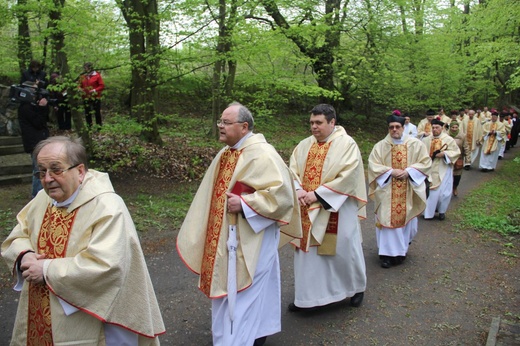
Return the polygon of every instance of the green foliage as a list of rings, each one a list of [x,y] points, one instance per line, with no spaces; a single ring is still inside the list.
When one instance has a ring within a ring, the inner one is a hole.
[[[516,235],[520,235],[520,185],[516,183],[520,166],[519,160],[509,161],[504,163],[500,170],[495,171],[495,177],[470,193],[465,199],[460,207],[459,212],[462,217],[461,226],[487,232],[495,232],[506,237]]]

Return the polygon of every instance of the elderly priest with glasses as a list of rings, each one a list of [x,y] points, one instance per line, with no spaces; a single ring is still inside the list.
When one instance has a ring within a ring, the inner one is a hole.
[[[281,231],[298,237],[301,233],[296,197],[289,169],[274,148],[267,143],[263,135],[253,133],[254,120],[250,111],[240,103],[232,103],[223,112],[219,123],[219,140],[226,145],[215,157],[201,183],[179,233],[177,240],[177,249],[183,261],[194,272],[200,275],[198,287],[208,297],[212,299],[212,333],[214,346],[262,346],[267,336],[279,332],[281,328],[281,287],[278,248]]]
[[[158,335],[166,332],[134,224],[123,200],[115,193],[107,174],[87,169],[87,156],[84,148],[78,141],[65,137],[51,137],[38,143],[34,152],[39,170],[35,174],[41,181],[44,189],[20,211],[17,217],[18,223],[1,247],[2,255],[17,278],[16,290],[21,291],[11,345],[159,345]]]

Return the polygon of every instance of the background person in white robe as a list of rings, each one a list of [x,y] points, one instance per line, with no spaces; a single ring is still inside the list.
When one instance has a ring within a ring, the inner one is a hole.
[[[310,122],[311,136],[301,141],[294,150],[290,160],[290,167],[294,175],[301,212],[303,238],[292,242],[295,247],[294,257],[295,295],[294,303],[289,303],[289,311],[295,312],[340,301],[350,297],[350,305],[357,307],[361,305],[366,287],[366,272],[362,244],[362,236],[358,217],[365,217],[366,191],[362,158],[358,146],[341,126],[336,126],[336,114],[334,108],[327,104],[320,104],[311,110]]]
[[[2,255],[19,280],[15,289],[21,292],[11,345],[75,345],[130,346],[159,345],[158,335],[163,334],[165,330],[161,315],[134,225],[124,202],[114,191],[107,174],[87,169],[87,156],[84,148],[81,144],[66,137],[51,137],[38,143],[34,152],[39,170],[36,174],[42,181],[43,189],[18,215],[18,224],[2,245]]]
[[[494,109],[491,115],[491,120],[485,123],[482,128],[482,137],[481,141],[482,143],[479,167],[483,172],[493,171],[496,167],[498,160],[500,150],[505,141],[506,132],[504,123],[498,121],[498,112]]]
[[[411,124],[410,118],[406,113],[404,117],[405,118],[404,133],[404,135],[416,138],[417,136],[417,126],[412,123]]]
[[[441,221],[445,219],[445,214],[449,206],[451,200],[453,187],[453,166],[460,155],[460,151],[454,139],[444,132],[444,123],[435,119],[432,122],[432,135],[423,139],[423,142],[429,152],[432,159],[432,165],[429,178],[430,184],[430,188],[424,213],[424,219],[429,220],[433,219],[437,210],[439,214],[438,217]]]
[[[368,177],[369,181],[369,197],[374,200],[376,217],[376,234],[381,264],[382,268],[389,268],[393,265],[401,264],[406,257],[409,245],[417,233],[417,216],[424,211],[426,203],[425,182],[432,163],[425,145],[419,140],[404,133],[404,118],[392,116],[387,117],[388,129],[388,135],[374,146],[369,157]]]
[[[281,287],[278,248],[280,237],[280,226],[294,238],[301,235],[296,196],[289,169],[274,148],[267,143],[263,135],[253,133],[254,120],[250,110],[238,103],[233,103],[223,111],[218,127],[220,135],[219,140],[227,145],[217,155],[208,169],[190,207],[177,238],[177,249],[181,258],[192,271],[200,275],[199,288],[212,301],[212,333],[214,346],[242,346],[263,345],[267,336],[281,331]],[[226,245],[229,233],[228,213],[237,214],[238,220],[236,227],[238,242],[236,249],[236,300],[231,323],[227,279],[232,273],[228,273],[228,249]],[[243,194],[234,189],[238,183],[251,189]],[[287,226],[291,219],[296,221]]]

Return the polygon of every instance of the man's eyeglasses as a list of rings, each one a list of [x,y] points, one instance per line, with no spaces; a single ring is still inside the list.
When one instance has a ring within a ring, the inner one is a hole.
[[[391,125],[387,127],[389,128],[388,129],[392,130],[395,129],[399,129],[403,127],[400,125]]]
[[[59,176],[65,172],[74,168],[78,167],[80,164],[76,164],[74,165],[69,167],[65,169],[59,168],[52,168],[48,170],[37,171],[33,173],[33,176],[38,179],[44,179],[48,172],[53,179],[54,177]]]
[[[221,120],[220,120],[218,121],[217,122],[217,126],[226,126],[231,125],[237,123],[246,123],[243,121],[239,121],[233,122]]]

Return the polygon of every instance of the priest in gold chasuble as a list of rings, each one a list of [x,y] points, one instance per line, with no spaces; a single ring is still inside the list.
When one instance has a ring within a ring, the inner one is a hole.
[[[501,147],[505,145],[506,131],[505,126],[502,122],[498,121],[498,112],[495,109],[491,114],[491,121],[486,122],[483,126],[482,131],[482,139],[481,137],[482,145],[479,166],[480,169],[485,172],[494,170],[496,167]]]
[[[292,241],[294,246],[295,300],[289,306],[289,311],[299,311],[308,308],[321,306],[340,301],[350,297],[350,304],[357,307],[361,304],[366,286],[365,264],[362,248],[362,237],[359,218],[365,218],[366,188],[362,158],[358,147],[353,138],[348,135],[343,127],[337,126],[335,110],[331,105],[321,104],[311,109],[310,124],[312,135],[300,142],[294,150],[290,160],[290,168],[294,175],[301,214],[303,238]]]
[[[475,115],[475,111],[469,109],[468,116],[464,118],[463,122],[463,126],[465,129],[466,140],[468,144],[470,153],[470,161],[465,159],[464,165],[467,170],[474,163],[480,152],[482,133],[482,124],[480,120]]]
[[[432,160],[432,164],[429,177],[430,186],[429,195],[427,199],[426,206],[424,213],[424,219],[433,219],[437,210],[439,220],[444,220],[446,212],[449,206],[453,190],[453,167],[461,153],[459,148],[456,142],[453,138],[443,131],[444,127],[444,123],[434,119],[432,122],[432,135],[422,140],[426,147]]]
[[[407,136],[404,132],[404,119],[391,115],[387,120],[389,134],[374,146],[369,157],[368,175],[369,187],[369,197],[374,200],[374,211],[376,215],[376,235],[381,267],[387,268],[401,263],[406,258],[409,246],[417,232],[417,216],[424,211],[426,205],[425,184],[431,165],[431,160],[425,145],[418,139]]]
[[[198,287],[208,297],[212,299],[212,323],[213,345],[234,346],[261,344],[267,336],[279,332],[281,328],[281,289],[278,247],[281,232],[285,232],[292,239],[301,237],[301,228],[299,220],[299,209],[295,207],[297,200],[289,169],[274,148],[267,143],[263,135],[253,133],[253,118],[250,111],[240,103],[234,103],[225,109],[219,122],[220,141],[227,144],[217,155],[206,172],[184,221],[177,239],[177,251],[187,267],[200,276]],[[236,232],[238,240],[236,251],[236,273],[228,273],[229,258],[227,243],[230,232],[229,214],[237,214]],[[230,275],[236,276],[236,301],[230,312],[228,281]]]
[[[35,154],[40,171],[35,172],[45,188],[19,212],[17,225],[2,245],[2,255],[18,280],[15,290],[21,291],[11,345],[130,345],[159,345],[158,336],[166,332],[134,224],[124,202],[114,191],[107,174],[87,169],[87,156],[82,144],[66,137],[50,137],[36,145]]]

